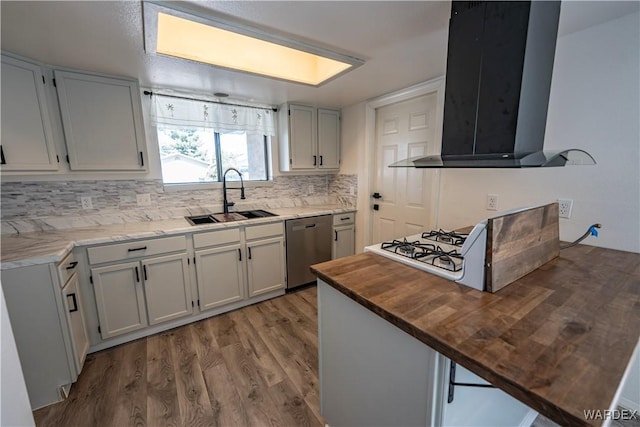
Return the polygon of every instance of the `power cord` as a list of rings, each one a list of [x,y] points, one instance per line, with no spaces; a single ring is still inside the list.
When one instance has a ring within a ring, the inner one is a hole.
[[[601,224],[594,224],[589,227],[589,228],[581,237],[576,240],[575,241],[563,246],[560,246],[560,249],[563,250],[574,246],[578,244],[588,237],[590,235],[595,236],[593,237],[598,237],[598,233],[597,229],[601,229]]]

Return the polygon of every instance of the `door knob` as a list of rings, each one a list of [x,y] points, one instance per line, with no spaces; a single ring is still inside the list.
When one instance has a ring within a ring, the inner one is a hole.
[[[380,199],[383,197],[377,192],[376,192],[371,196],[375,199]]]

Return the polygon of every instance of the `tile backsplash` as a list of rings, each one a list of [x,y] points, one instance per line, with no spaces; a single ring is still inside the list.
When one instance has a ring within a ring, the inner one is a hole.
[[[213,209],[222,209],[222,189],[186,190],[165,190],[161,180],[88,180],[86,181],[42,182],[3,182],[1,186],[1,214],[3,234],[57,228],[65,228],[89,225],[142,221],[180,217],[186,215],[209,212]],[[272,185],[261,187],[247,187],[246,200],[241,201],[235,191],[230,192],[230,199],[237,202],[238,207],[254,208],[285,207],[338,203],[344,206],[356,207],[357,175],[340,174],[336,175],[292,175],[275,177]],[[150,194],[151,203],[147,206],[138,206],[137,194]],[[81,197],[91,196],[93,209],[82,209]]]

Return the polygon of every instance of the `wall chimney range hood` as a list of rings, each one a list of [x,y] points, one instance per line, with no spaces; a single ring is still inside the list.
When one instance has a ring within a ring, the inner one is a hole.
[[[560,1],[453,1],[450,20],[441,155],[405,159],[389,166],[394,167],[441,168],[517,168],[563,166],[567,164],[595,164],[594,158],[583,150],[573,149],[545,152],[543,146],[560,10]]]

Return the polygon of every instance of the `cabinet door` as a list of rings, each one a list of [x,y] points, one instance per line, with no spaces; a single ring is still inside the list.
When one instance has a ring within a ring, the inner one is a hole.
[[[276,238],[261,240],[247,244],[247,266],[249,290],[249,297],[256,296],[268,292],[285,288],[285,270],[284,237],[278,237]]]
[[[318,155],[319,153],[318,166],[321,169],[339,169],[340,149],[340,112],[335,110],[318,109]]]
[[[55,74],[60,107],[71,170],[145,170],[146,159],[145,140],[142,123],[141,104],[138,84],[134,81],[61,71],[56,70]]]
[[[147,323],[145,312],[145,306],[141,280],[141,269],[138,261],[97,268],[93,268],[91,272],[94,284],[94,289],[102,338],[104,339],[130,332],[146,327]]]
[[[89,342],[87,334],[85,322],[82,310],[80,306],[81,300],[78,288],[78,277],[75,273],[69,280],[63,289],[64,301],[64,306],[66,313],[67,321],[70,329],[73,353],[73,357],[76,367],[76,372],[80,373],[82,369],[89,346]]]
[[[3,55],[1,67],[1,88],[2,92],[1,103],[1,128],[2,171],[49,171],[58,169],[58,165],[54,145],[51,124],[44,86],[44,78],[40,66],[8,57]]]
[[[193,312],[193,301],[191,295],[187,258],[187,254],[179,254],[144,260],[142,264],[145,293],[150,325],[189,315]]]
[[[334,239],[332,249],[332,259],[335,259],[355,254],[355,227],[351,224],[350,226],[334,227]]]
[[[317,124],[316,109],[312,107],[290,105],[289,110],[289,139],[291,160],[291,169],[312,169],[316,168],[319,161],[317,153]]]
[[[200,309],[204,310],[213,308],[244,299],[245,295],[245,282],[243,274],[243,254],[240,244],[211,249],[195,251],[197,280]]]

